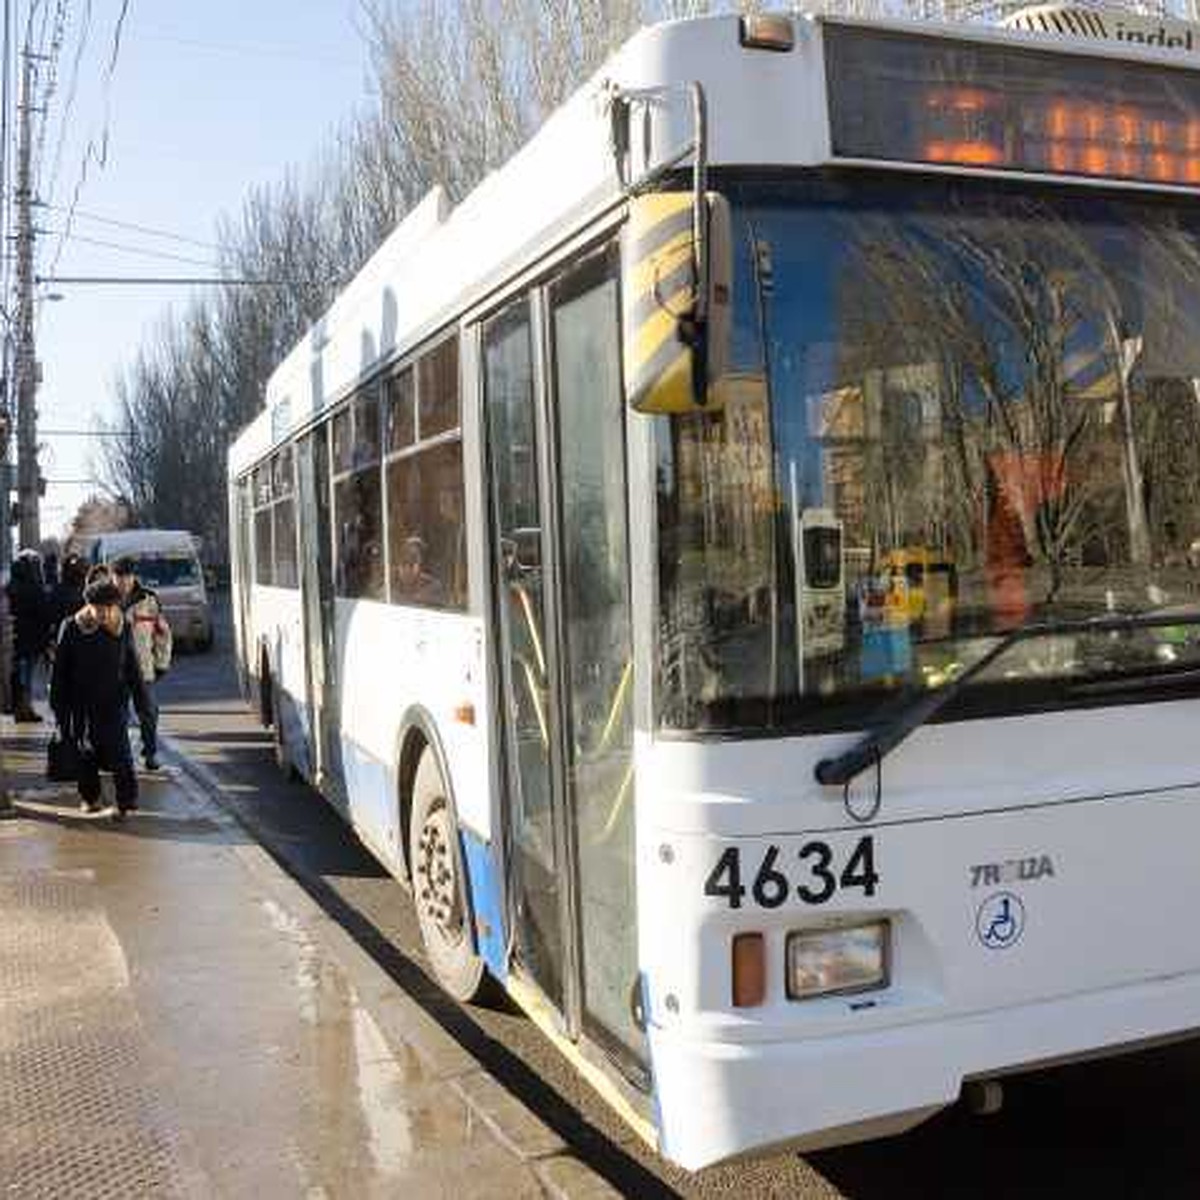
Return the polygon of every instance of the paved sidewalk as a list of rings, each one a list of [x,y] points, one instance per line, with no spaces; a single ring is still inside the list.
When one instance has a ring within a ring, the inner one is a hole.
[[[544,1191],[532,1164],[499,1139],[457,1089],[427,1069],[427,1057],[383,1034],[344,970],[290,905],[287,879],[276,888],[239,830],[171,772],[142,776],[142,808],[123,824],[79,813],[73,787],[50,785],[42,778],[44,738],[1,720],[0,732],[19,816],[0,822],[0,1197],[280,1196],[339,1197],[538,1196]]]

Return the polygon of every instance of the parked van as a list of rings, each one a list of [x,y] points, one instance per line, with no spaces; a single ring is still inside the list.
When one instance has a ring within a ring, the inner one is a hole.
[[[213,639],[212,618],[204,576],[197,554],[195,538],[186,531],[151,529],[129,529],[98,534],[88,550],[93,563],[110,563],[120,558],[134,559],[136,574],[143,584],[157,593],[175,641],[200,650],[210,649]]]

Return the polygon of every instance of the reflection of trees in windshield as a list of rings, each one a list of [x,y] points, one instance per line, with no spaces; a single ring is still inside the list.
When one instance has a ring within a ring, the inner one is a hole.
[[[738,404],[719,416],[671,421],[661,443],[660,524],[663,528],[664,640],[671,670],[692,680],[680,711],[685,724],[699,718],[697,698],[767,701],[765,711],[804,697],[841,697],[907,683],[934,686],[975,654],[970,643],[1033,619],[1192,602],[1200,589],[1200,243],[1185,211],[1158,201],[1120,201],[1091,194],[1032,195],[937,184],[815,190],[807,204],[796,186],[757,191],[740,212],[735,284],[735,379],[758,380],[757,400],[770,410],[758,455],[765,467],[750,479],[745,464],[755,457],[734,433]],[[795,586],[789,528],[817,509],[832,513],[842,532],[846,593],[844,639],[804,646],[808,593]],[[1091,644],[1074,655],[1030,646],[1015,676],[1071,676],[1098,657]]]
[[[187,558],[163,556],[143,556],[136,559],[136,574],[143,584],[154,588],[192,586],[199,582],[199,571],[195,561]]]

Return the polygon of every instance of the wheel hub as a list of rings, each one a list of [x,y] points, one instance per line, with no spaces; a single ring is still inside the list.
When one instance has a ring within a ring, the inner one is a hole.
[[[448,820],[444,809],[437,809],[428,815],[420,833],[416,866],[418,906],[425,917],[435,926],[447,941],[457,941],[462,935],[463,917],[456,877],[456,863]]]

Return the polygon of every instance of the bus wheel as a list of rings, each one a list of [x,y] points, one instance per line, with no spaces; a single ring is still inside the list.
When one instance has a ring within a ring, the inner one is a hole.
[[[293,761],[285,740],[279,684],[273,683],[271,691],[272,731],[272,741],[276,764],[283,777],[289,782],[297,782],[303,777]]]
[[[458,1001],[473,1001],[484,988],[485,965],[474,949],[457,837],[456,823],[434,755],[428,748],[422,755],[414,780],[409,833],[409,844],[414,899],[426,954],[438,983]]]

